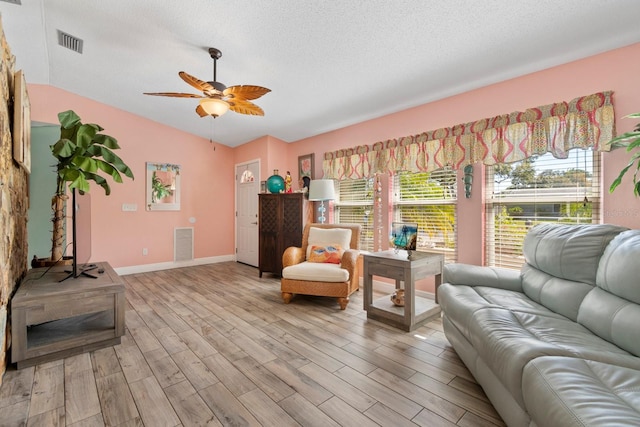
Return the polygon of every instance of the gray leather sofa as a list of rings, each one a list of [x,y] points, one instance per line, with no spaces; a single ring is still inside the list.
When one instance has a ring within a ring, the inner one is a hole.
[[[611,225],[543,225],[534,226],[526,236],[523,250],[526,262],[520,271],[460,264],[445,265],[444,282],[438,289],[445,334],[455,350],[483,388],[493,404],[508,426],[640,426],[640,231]]]

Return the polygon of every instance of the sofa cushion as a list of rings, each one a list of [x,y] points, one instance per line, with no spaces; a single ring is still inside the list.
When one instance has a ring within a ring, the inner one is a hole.
[[[596,288],[587,295],[581,304],[577,321],[599,336],[640,357],[640,328],[638,324],[640,317],[640,230],[629,230],[620,234],[610,242],[601,258],[597,274]]]
[[[523,286],[524,291],[528,297],[554,312],[562,315],[577,322],[578,312],[584,297],[595,287],[590,284],[558,278],[536,269],[526,263],[521,270]]]
[[[524,239],[523,251],[527,264],[552,276],[563,279],[595,285],[598,264],[605,248],[612,239],[627,228],[608,224],[595,224],[575,225],[553,224],[546,223],[533,226]]]
[[[606,224],[568,225],[564,224],[538,224],[531,229],[525,238],[523,249],[526,262],[522,269],[522,287],[527,296],[550,309],[575,321],[583,299],[596,283],[598,264],[606,246],[614,237],[627,228]]]
[[[340,268],[340,265],[328,263],[318,263],[304,262],[302,263],[286,267],[282,271],[282,277],[288,279],[306,281],[335,282],[347,282],[349,279],[349,272],[345,269]]]
[[[525,367],[523,375],[523,392],[526,409],[537,426],[607,426],[640,425],[640,371],[603,363],[573,358],[557,357],[541,357],[532,361]]]
[[[640,230],[629,230],[617,235],[606,248],[600,260],[598,268],[596,285],[606,291],[638,304],[640,303]]]
[[[580,324],[549,312],[549,317],[538,313],[523,312],[511,309],[486,308],[475,312],[468,325],[469,339],[480,356],[520,404],[523,405],[522,394],[522,373],[525,365],[535,358],[550,355],[581,358],[615,364],[635,369],[640,369],[640,359],[632,355],[611,343],[599,337]]]
[[[471,333],[468,326],[476,321],[472,318],[476,311],[489,308],[502,308],[517,309],[524,312],[535,313],[542,315],[564,318],[560,315],[552,312],[543,306],[533,301],[523,293],[483,286],[475,286],[453,285],[449,283],[444,283],[438,289],[438,295],[439,303],[443,311],[449,314],[450,320],[463,335],[470,341]]]
[[[350,249],[350,244],[352,231],[351,229],[341,228],[329,228],[325,229],[317,227],[309,227],[308,242],[306,252],[306,259],[308,259],[310,255],[311,247],[315,245],[318,246],[324,246],[334,244],[339,245],[344,250]]]
[[[585,298],[580,308],[578,322],[585,326],[595,334],[640,357],[640,306],[625,299],[609,293],[599,288],[595,288]]]

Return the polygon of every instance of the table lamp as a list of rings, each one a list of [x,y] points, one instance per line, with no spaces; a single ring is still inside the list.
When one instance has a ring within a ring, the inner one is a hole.
[[[324,205],[324,201],[333,200],[335,199],[334,184],[333,180],[329,179],[320,179],[316,180],[311,180],[309,186],[309,201],[320,201],[321,205],[318,209],[320,221],[323,225],[326,219],[325,214],[326,210]]]

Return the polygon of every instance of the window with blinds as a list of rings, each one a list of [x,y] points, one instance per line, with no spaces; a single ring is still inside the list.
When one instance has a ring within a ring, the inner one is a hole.
[[[363,179],[344,180],[336,182],[336,199],[334,203],[334,207],[335,223],[353,223],[362,225],[360,244],[360,250],[373,251],[374,234],[373,213],[373,191],[374,182],[373,178],[365,178]]]
[[[569,151],[567,159],[558,159],[549,154],[535,156],[513,164],[503,164],[487,167],[485,171],[486,192],[485,203],[486,214],[485,235],[486,265],[520,269],[524,261],[522,250],[525,235],[532,226],[544,222],[579,224],[600,222],[600,154],[591,150],[574,149]]]
[[[417,250],[422,251],[441,253],[445,255],[445,262],[453,262],[457,261],[456,233],[457,184],[456,171],[446,167],[429,173],[402,173],[393,176],[393,193],[394,221],[418,223],[418,235]]]

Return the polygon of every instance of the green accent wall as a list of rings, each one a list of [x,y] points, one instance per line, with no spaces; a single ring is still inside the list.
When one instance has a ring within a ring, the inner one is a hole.
[[[38,258],[45,258],[51,255],[52,221],[51,200],[55,192],[56,182],[54,165],[56,160],[51,153],[50,148],[59,138],[60,133],[59,126],[47,125],[45,126],[36,126],[31,128],[31,173],[29,177],[29,203],[27,229],[28,237],[28,251],[29,263],[35,254]]]

